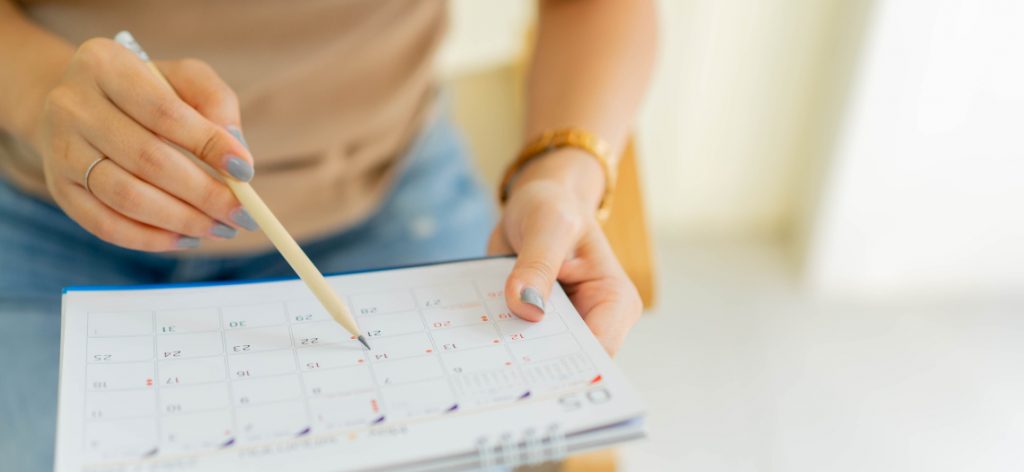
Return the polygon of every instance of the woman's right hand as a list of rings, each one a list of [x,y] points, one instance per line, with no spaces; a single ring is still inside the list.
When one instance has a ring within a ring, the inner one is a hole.
[[[176,147],[184,149],[219,172],[245,182],[253,177],[252,158],[241,137],[238,103],[234,93],[207,64],[193,59],[156,63],[173,87],[173,91],[132,52],[112,40],[98,38],[86,41],[75,52],[60,83],[47,94],[31,140],[42,157],[47,186],[54,200],[77,223],[103,240],[126,248],[148,251],[168,251],[197,247],[201,238],[232,238],[239,228],[256,229],[255,224],[224,183],[208,173]],[[84,178],[89,165],[104,157],[89,174],[88,190]]]

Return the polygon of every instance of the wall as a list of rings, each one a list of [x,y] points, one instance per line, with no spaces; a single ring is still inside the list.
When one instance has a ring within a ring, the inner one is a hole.
[[[808,287],[822,294],[884,295],[926,291],[995,292],[1019,290],[1024,282],[1024,220],[1019,216],[1024,196],[1024,129],[1023,3],[1009,0],[889,0],[880,2],[829,0],[659,0],[661,42],[656,75],[637,124],[640,161],[653,227],[661,237],[698,241],[767,240],[790,246]],[[442,58],[442,70],[452,85],[456,116],[463,125],[485,176],[492,181],[519,145],[520,112],[515,90],[521,41],[532,16],[532,2],[454,1],[452,39]]]
[[[824,177],[819,205],[809,231],[806,273],[809,285],[823,294],[881,296],[926,292],[950,296],[982,292],[1020,292],[1024,287],[1024,74],[1024,3],[995,0],[917,2],[905,0],[880,2],[872,16],[870,34],[833,162]]]
[[[636,131],[653,226],[661,233],[692,238],[778,239],[788,235],[798,215],[808,166],[816,157],[805,141],[821,134],[828,121],[822,118],[821,94],[831,92],[831,82],[821,82],[832,70],[850,59],[843,48],[844,34],[859,23],[850,20],[864,2],[805,0],[744,1],[662,0],[658,2],[660,27],[659,61],[651,89],[639,117]],[[477,1],[453,1],[451,33],[438,66],[454,90],[456,113],[489,181],[519,145],[520,110],[513,90],[519,70],[513,65],[519,58],[526,30],[533,17],[533,2]]]
[[[638,131],[654,223],[662,233],[700,239],[785,239],[801,216],[800,205],[809,170],[821,156],[815,140],[831,131],[829,115],[837,84],[834,71],[843,69],[852,59],[849,44],[855,43],[865,2],[807,0],[737,1],[659,1],[662,37],[659,66],[648,101],[640,117]]]

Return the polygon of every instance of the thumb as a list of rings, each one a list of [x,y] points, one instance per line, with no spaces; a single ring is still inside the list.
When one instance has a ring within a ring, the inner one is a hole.
[[[505,237],[503,230],[503,226],[500,222],[492,231],[488,240],[486,252],[487,256],[506,255],[510,255],[514,253],[514,251],[509,244]]]
[[[524,231],[521,247],[514,266],[505,286],[505,296],[510,310],[521,318],[530,321],[540,321],[544,315],[546,304],[563,262],[569,257],[575,243],[575,232],[564,230],[557,225],[547,225],[535,224],[532,231]]]

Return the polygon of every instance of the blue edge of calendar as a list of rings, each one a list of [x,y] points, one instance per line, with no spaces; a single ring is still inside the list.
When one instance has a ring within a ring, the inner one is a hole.
[[[72,291],[96,291],[119,290],[137,290],[213,286],[250,284],[292,280],[298,280],[298,275],[291,276],[221,281],[197,282],[187,282],[160,284],[122,285],[93,285],[71,286],[62,288],[62,294]],[[325,277],[386,271],[400,269],[432,266],[453,263],[492,259],[497,259],[515,257],[510,255],[501,255],[497,256],[488,256],[448,260],[415,264],[393,266],[329,273],[324,274]]]

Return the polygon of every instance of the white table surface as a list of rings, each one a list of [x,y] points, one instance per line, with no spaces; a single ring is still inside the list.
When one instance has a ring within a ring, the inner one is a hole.
[[[1024,470],[1024,293],[964,300],[943,300],[940,293],[900,300],[816,300],[798,290],[793,267],[776,247],[757,245],[693,245],[667,242],[659,245],[659,305],[639,323],[617,360],[647,402],[649,439],[618,448],[621,470],[760,471],[999,471]]]

